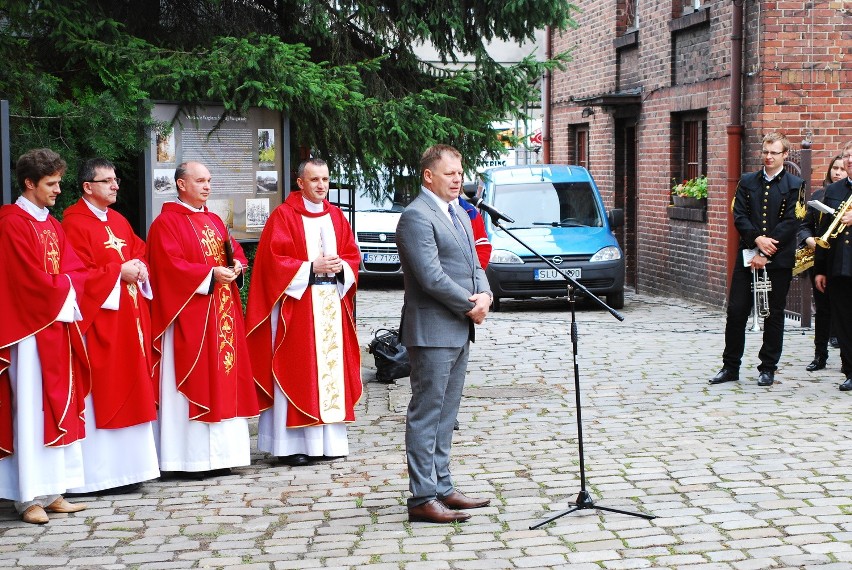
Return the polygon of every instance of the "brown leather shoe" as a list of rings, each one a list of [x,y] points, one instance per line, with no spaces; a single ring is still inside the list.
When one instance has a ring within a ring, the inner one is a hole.
[[[62,496],[43,509],[49,512],[58,513],[73,513],[81,511],[87,508],[87,505],[82,503],[71,503],[66,501]]]
[[[490,505],[490,499],[474,499],[466,496],[457,490],[453,490],[453,492],[445,497],[439,497],[439,501],[451,509],[471,509],[484,507]]]
[[[45,524],[49,522],[49,518],[45,511],[41,506],[36,504],[31,506],[24,511],[21,516],[23,522],[34,524]]]
[[[457,522],[462,522],[467,520],[472,516],[468,513],[450,510],[441,502],[437,500],[432,500],[414,507],[409,507],[408,512],[410,522],[427,522],[443,524]]]

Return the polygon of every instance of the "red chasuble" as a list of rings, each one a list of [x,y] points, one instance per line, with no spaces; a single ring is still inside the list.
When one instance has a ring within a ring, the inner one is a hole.
[[[59,222],[50,216],[41,223],[17,205],[0,206],[0,264],[4,269],[0,273],[0,313],[3,317],[3,325],[0,329],[0,458],[11,455],[13,441],[10,379],[8,373],[11,346],[34,334],[41,361],[43,392],[44,439],[45,446],[65,446],[85,437],[84,402],[86,386],[72,364],[72,344],[74,354],[85,362],[85,351],[79,329],[75,323],[59,322],[55,320],[67,298],[72,282],[76,292],[83,292],[86,276],[85,268],[69,244]]]
[[[101,309],[119,279],[122,263],[135,259],[145,261],[145,243],[135,235],[126,219],[115,211],[107,210],[107,222],[102,222],[82,200],[65,210],[62,224],[69,241],[89,272],[84,291],[79,301],[84,320],[80,324],[81,333],[85,334],[91,370],[91,394],[96,414],[96,426],[100,429],[119,429],[151,421],[156,419],[152,370],[153,366],[149,301],[142,296],[136,285],[121,281],[119,285],[119,310]]]
[[[236,282],[226,285],[216,283],[212,294],[199,294],[195,292],[205,280],[214,266],[226,266],[223,239],[230,240],[235,259],[247,268],[247,261],[241,247],[227,232],[221,219],[211,212],[195,212],[178,203],[166,203],[150,228],[148,239],[148,254],[154,298],[151,311],[155,354],[155,378],[159,378],[159,372],[163,335],[170,325],[174,325],[174,353],[177,390],[187,398],[189,405],[189,419],[210,423],[238,417],[253,417],[259,413],[246,341],[240,296]]]
[[[273,383],[277,383],[288,399],[287,427],[301,427],[321,424],[314,329],[313,306],[309,291],[299,300],[285,295],[285,291],[304,262],[308,260],[303,218],[330,215],[335,230],[337,253],[352,269],[357,277],[360,256],[351,228],[341,210],[323,201],[323,212],[313,213],[305,209],[301,192],[291,192],[282,205],[275,209],[264,227],[255,257],[246,316],[249,346],[255,379],[260,388],[261,409],[267,409],[273,406]],[[360,372],[360,350],[356,333],[353,306],[356,288],[354,284],[341,300],[343,317],[345,422],[354,421],[354,408],[363,393]],[[271,336],[271,312],[279,301],[281,305],[274,345]]]

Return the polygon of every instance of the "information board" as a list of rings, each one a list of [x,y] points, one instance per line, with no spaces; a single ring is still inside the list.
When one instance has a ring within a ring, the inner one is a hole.
[[[236,239],[244,241],[257,241],[268,217],[290,191],[289,138],[289,121],[279,112],[257,108],[250,109],[245,117],[228,117],[220,122],[224,109],[220,106],[197,107],[188,112],[175,103],[156,103],[151,114],[157,122],[170,125],[171,129],[153,129],[145,158],[145,194],[142,206],[145,213],[145,232],[160,212],[164,203],[178,199],[174,176],[177,166],[183,162],[196,161],[203,163],[211,172],[211,191],[206,206],[220,216]]]

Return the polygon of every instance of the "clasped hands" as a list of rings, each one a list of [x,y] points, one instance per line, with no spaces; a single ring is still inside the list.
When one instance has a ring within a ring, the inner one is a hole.
[[[343,270],[343,260],[337,255],[330,255],[328,256],[318,256],[313,262],[313,272],[316,274],[337,274]]]
[[[467,299],[475,304],[473,308],[465,314],[476,324],[481,324],[485,319],[489,311],[491,303],[491,296],[486,293],[476,293]]]
[[[235,260],[235,264],[233,268],[221,266],[213,267],[213,277],[216,282],[222,284],[228,284],[234,281],[242,272],[243,267],[239,260]]]
[[[144,282],[148,280],[148,270],[146,265],[141,261],[137,259],[134,259],[124,262],[121,266],[120,272],[121,280],[130,283]]]
[[[755,255],[752,259],[750,264],[753,269],[761,269],[765,267],[769,260],[766,258],[773,255],[779,250],[777,249],[778,240],[764,236],[760,236],[755,239],[755,244],[760,251],[764,253],[767,257]]]

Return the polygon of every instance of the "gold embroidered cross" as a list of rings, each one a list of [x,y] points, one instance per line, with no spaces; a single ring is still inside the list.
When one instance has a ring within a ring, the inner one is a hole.
[[[60,265],[60,256],[58,240],[56,235],[52,230],[44,229],[39,237],[40,242],[43,244],[44,250],[45,271],[50,274],[58,274]]]
[[[112,249],[116,250],[122,261],[124,261],[124,257],[121,250],[125,247],[126,241],[115,236],[112,231],[110,225],[105,227],[108,237],[108,238],[104,243],[106,249]]]

